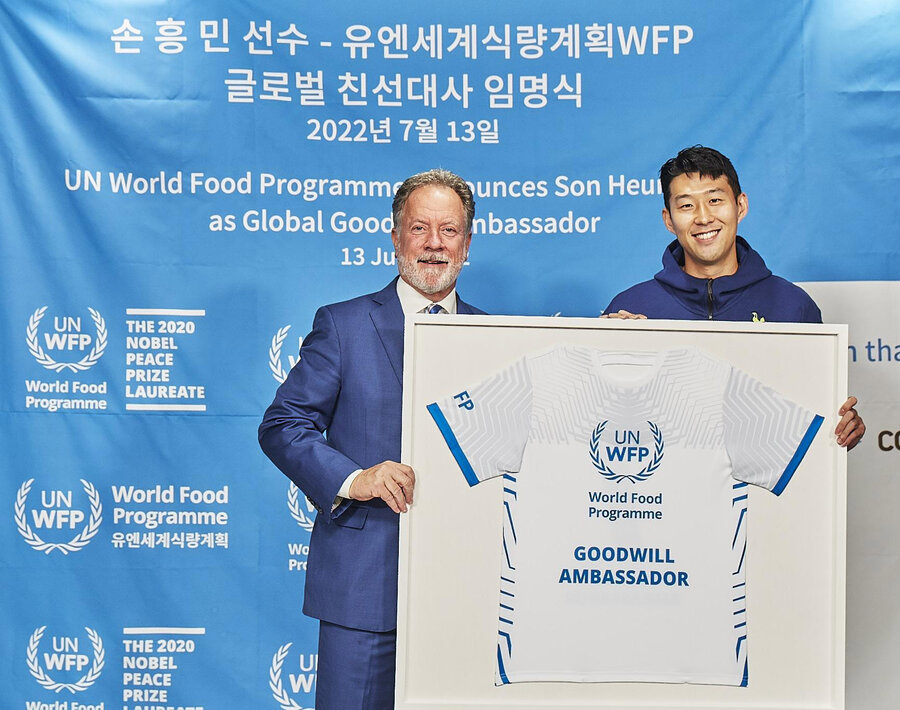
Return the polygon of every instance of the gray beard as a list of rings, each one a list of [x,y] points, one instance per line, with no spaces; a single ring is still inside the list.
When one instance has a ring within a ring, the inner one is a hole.
[[[455,282],[462,267],[462,263],[451,260],[446,271],[435,279],[429,279],[415,260],[410,260],[401,255],[397,255],[398,270],[403,279],[421,293],[429,295],[441,292],[451,287]]]

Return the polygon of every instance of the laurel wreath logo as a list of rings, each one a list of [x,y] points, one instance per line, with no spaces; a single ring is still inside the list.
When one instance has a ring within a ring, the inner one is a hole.
[[[87,524],[75,538],[65,543],[51,543],[43,541],[31,528],[26,518],[26,501],[34,481],[33,477],[24,482],[18,491],[14,507],[14,516],[17,529],[28,544],[35,549],[49,554],[55,550],[59,550],[64,554],[78,551],[90,542],[97,533],[102,520],[102,504],[96,488],[88,481],[80,479],[83,488],[89,499],[91,507],[91,513]]]
[[[281,361],[281,353],[282,347],[291,326],[289,325],[278,330],[272,340],[269,350],[269,364],[270,370],[274,378],[281,384],[287,377],[287,373],[283,367]],[[302,345],[302,338],[299,343]]]
[[[647,421],[655,443],[654,454],[649,464],[636,474],[619,474],[603,461],[600,451],[600,439],[609,420],[602,420],[597,426],[592,434],[590,442],[590,451],[592,463],[599,473],[609,480],[619,483],[625,479],[635,483],[645,480],[651,476],[661,463],[664,453],[664,444],[662,434],[658,426],[652,422]]]
[[[93,650],[93,662],[87,674],[74,683],[63,683],[54,681],[44,670],[38,661],[37,654],[40,641],[47,627],[43,626],[35,630],[30,638],[26,654],[27,666],[32,675],[40,685],[57,693],[63,690],[67,690],[73,694],[88,689],[100,675],[105,663],[105,653],[102,642],[97,632],[88,627],[84,627],[91,642]]]
[[[269,350],[269,366],[273,376],[279,383],[284,382],[287,375],[281,363],[281,351],[284,341],[291,326],[285,326],[277,331],[272,340]]]
[[[273,656],[273,660],[269,675],[269,685],[275,699],[279,703],[282,710],[314,710],[314,708],[305,709],[294,701],[286,692],[283,686],[281,678],[282,667],[285,659],[292,644],[288,643],[281,646]]]
[[[92,308],[88,308],[96,329],[96,338],[89,354],[77,362],[58,362],[51,358],[43,349],[38,340],[38,327],[47,309],[47,305],[36,310],[30,317],[26,331],[26,341],[29,351],[40,365],[57,373],[69,368],[72,372],[84,371],[93,366],[102,356],[107,345],[107,331],[105,322],[99,312]]]
[[[314,524],[314,520],[309,518],[303,511],[299,502],[299,489],[294,483],[290,483],[288,494],[288,505],[291,515],[300,526],[308,532],[311,532]]]

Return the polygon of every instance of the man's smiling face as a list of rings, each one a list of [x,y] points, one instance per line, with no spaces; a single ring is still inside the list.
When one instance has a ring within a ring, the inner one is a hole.
[[[414,190],[410,195],[402,211],[399,227],[391,233],[401,277],[415,289],[435,302],[444,298],[454,287],[457,277],[467,257],[470,240],[464,207],[458,195],[448,187],[437,185],[425,185]]]
[[[748,201],[745,193],[735,196],[725,175],[714,178],[693,173],[686,173],[677,176],[671,181],[668,207],[661,212],[667,229],[674,234],[684,250],[685,258],[684,271],[689,275],[700,278],[714,278],[735,273],[738,267],[735,242],[738,224],[748,212]]]

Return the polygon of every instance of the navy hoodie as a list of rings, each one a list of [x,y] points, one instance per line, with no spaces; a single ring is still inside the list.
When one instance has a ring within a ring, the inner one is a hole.
[[[655,319],[708,320],[745,321],[751,320],[779,322],[822,323],[821,312],[810,296],[796,285],[771,273],[761,256],[740,236],[735,239],[739,267],[735,274],[712,279],[695,278],[683,272],[684,251],[676,240],[669,244],[662,257],[663,269],[651,280],[637,284],[614,297],[604,312],[608,313],[625,310]]]

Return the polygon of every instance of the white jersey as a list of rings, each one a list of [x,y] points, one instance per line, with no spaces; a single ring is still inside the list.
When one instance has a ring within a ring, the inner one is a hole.
[[[741,685],[747,682],[747,637],[744,574],[748,482],[779,494],[790,480],[823,420],[742,372],[693,348],[653,353],[618,353],[567,345],[524,358],[494,376],[428,407],[470,486],[495,476],[504,476],[503,572],[501,571],[496,684],[524,681],[652,681]]]

